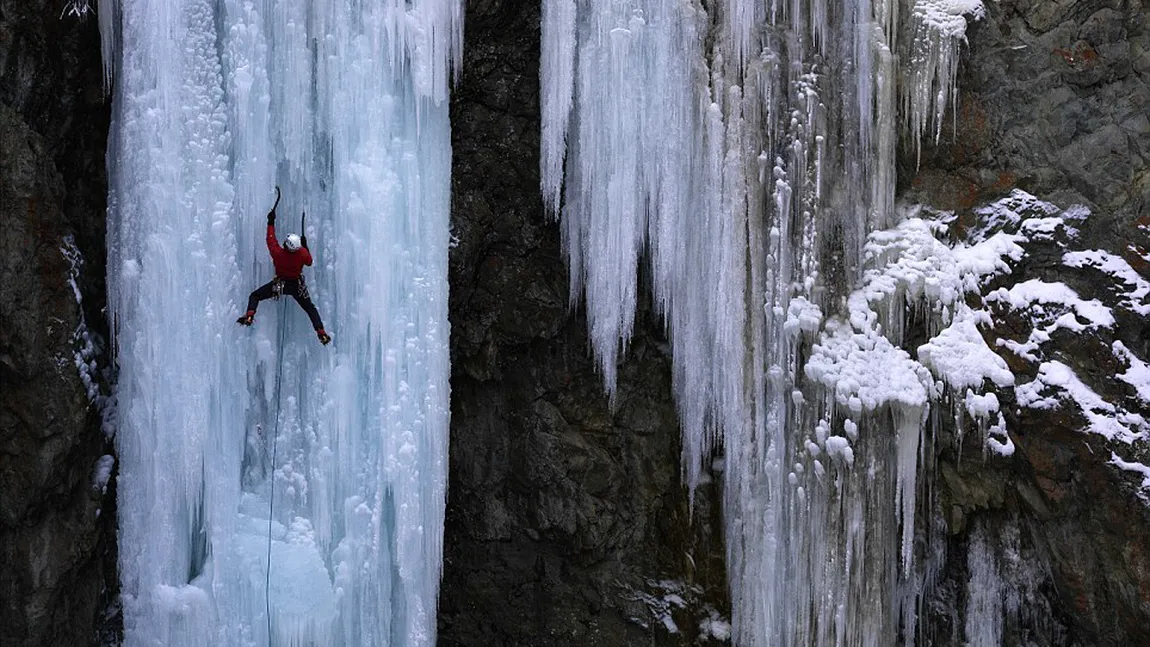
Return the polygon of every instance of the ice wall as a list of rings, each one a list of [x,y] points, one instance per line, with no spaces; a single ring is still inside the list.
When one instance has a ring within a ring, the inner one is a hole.
[[[683,471],[693,489],[720,450],[736,645],[893,645],[916,637],[914,527],[924,420],[938,388],[929,369],[900,348],[905,309],[926,304],[938,329],[950,324],[961,285],[929,286],[909,268],[885,270],[897,252],[867,234],[894,224],[895,155],[900,136],[915,147],[923,135],[936,137],[953,94],[957,55],[968,17],[982,15],[979,0],[722,0],[713,3],[673,0],[545,1],[543,15],[541,187],[545,205],[559,217],[568,259],[573,303],[585,300],[593,348],[610,394],[614,394],[617,360],[632,330],[641,262],[671,339],[675,388],[683,428]]]
[[[109,295],[118,364],[120,564],[126,645],[433,645],[445,497],[448,396],[446,285],[450,151],[446,91],[461,48],[461,4],[448,0],[415,0],[407,3],[208,0],[102,0],[101,29],[115,106],[109,152]],[[250,331],[234,324],[250,291],[274,276],[263,234],[276,183],[285,190],[278,221],[280,237],[298,229],[303,209],[315,265],[304,273],[334,344],[321,348],[302,311],[293,302],[264,302]]]

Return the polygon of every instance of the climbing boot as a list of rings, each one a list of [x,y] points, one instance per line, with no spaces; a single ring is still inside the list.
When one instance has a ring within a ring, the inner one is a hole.
[[[237,323],[244,326],[251,326],[254,320],[255,311],[249,311],[237,319]]]
[[[319,340],[321,344],[326,345],[331,342],[331,337],[322,329],[317,329],[316,332]]]

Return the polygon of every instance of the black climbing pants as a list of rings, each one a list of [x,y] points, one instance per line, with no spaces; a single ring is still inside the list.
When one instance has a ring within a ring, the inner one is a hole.
[[[317,309],[311,299],[305,283],[303,279],[282,279],[276,278],[253,291],[250,295],[248,301],[247,311],[255,312],[260,301],[282,295],[291,295],[310,318],[313,327],[317,330],[323,329],[323,324]]]

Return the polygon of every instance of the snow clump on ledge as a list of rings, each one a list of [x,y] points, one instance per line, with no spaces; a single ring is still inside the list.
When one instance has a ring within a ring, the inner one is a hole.
[[[829,316],[805,366],[806,376],[827,388],[845,415],[855,417],[888,406],[893,412],[920,410],[949,392],[953,403],[975,419],[984,432],[986,447],[1001,455],[1013,452],[996,396],[982,394],[988,382],[998,387],[1011,387],[1015,380],[1004,360],[989,347],[978,330],[977,323],[990,323],[987,311],[973,309],[966,301],[968,295],[976,295],[989,278],[1010,272],[1011,264],[1023,258],[1024,235],[1001,232],[976,238],[976,242],[948,244],[940,240],[955,217],[949,212],[925,214],[919,206],[904,211],[905,219],[891,229],[873,232],[865,244],[864,257],[867,264],[860,286],[848,297],[846,318]],[[925,313],[934,336],[916,349],[916,357],[903,347],[902,329],[911,312]]]

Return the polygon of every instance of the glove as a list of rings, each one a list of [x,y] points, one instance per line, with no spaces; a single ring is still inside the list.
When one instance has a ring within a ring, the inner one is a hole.
[[[274,209],[267,214],[267,225],[272,226],[275,224],[276,214]]]
[[[304,249],[308,248],[307,238],[305,234],[301,236],[301,244]]]

